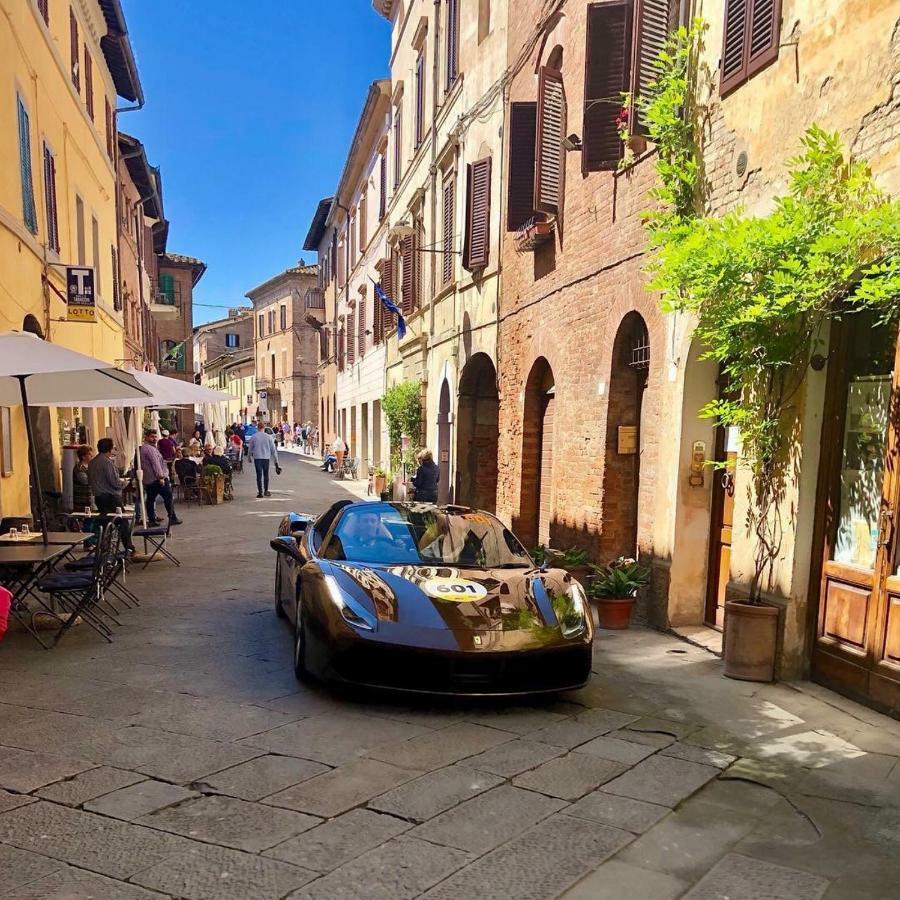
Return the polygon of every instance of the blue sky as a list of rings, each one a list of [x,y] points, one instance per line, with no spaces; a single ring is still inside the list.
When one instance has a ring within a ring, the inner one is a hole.
[[[209,266],[195,293],[195,303],[237,305],[247,290],[303,258],[312,263],[314,256],[301,248],[318,200],[334,191],[370,82],[388,74],[389,24],[374,12],[370,0],[254,0],[206,0],[189,4],[183,0],[122,0],[146,98],[145,109],[120,116],[120,128],[143,140],[151,163],[162,167],[165,215],[171,221],[168,250],[199,257]],[[224,315],[226,310],[195,305],[194,322],[198,323]]]

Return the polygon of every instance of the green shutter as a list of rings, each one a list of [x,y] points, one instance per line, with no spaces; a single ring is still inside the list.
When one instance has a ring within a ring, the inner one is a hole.
[[[30,232],[36,235],[38,230],[34,195],[32,174],[29,117],[21,98],[17,98],[19,133],[20,163],[23,203],[23,221]]]
[[[175,284],[173,275],[163,274],[159,276],[159,286],[160,294],[168,299],[165,301],[170,304],[175,304]]]

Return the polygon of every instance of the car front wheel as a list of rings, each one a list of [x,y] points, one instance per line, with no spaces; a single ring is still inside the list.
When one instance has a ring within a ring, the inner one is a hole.
[[[301,600],[298,596],[297,602],[294,635],[294,669],[296,677],[300,680],[304,680],[308,679],[309,675],[306,665],[306,628],[303,613]]]

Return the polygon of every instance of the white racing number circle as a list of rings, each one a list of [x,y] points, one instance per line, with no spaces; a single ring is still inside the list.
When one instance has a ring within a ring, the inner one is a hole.
[[[481,584],[461,578],[434,578],[424,582],[422,588],[428,596],[444,601],[461,603],[468,602],[473,602],[483,599],[487,596],[487,589]]]

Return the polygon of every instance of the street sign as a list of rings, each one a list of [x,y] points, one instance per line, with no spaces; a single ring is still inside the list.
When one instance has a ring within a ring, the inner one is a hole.
[[[78,267],[66,266],[67,294],[67,321],[96,322],[96,299],[94,287],[94,270],[90,267]]]

